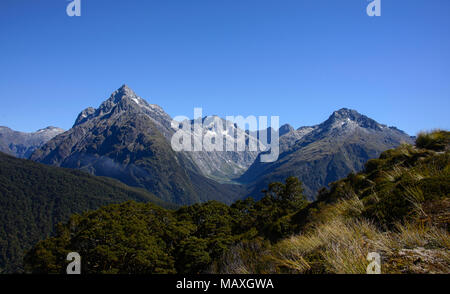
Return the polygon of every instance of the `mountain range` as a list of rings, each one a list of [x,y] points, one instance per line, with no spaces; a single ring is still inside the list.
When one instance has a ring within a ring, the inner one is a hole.
[[[4,126],[0,126],[0,151],[14,156],[20,158],[27,158],[38,148],[57,135],[62,133],[65,131],[63,129],[51,126],[44,128],[32,133],[27,133],[16,131]]]
[[[149,103],[124,84],[97,108],[88,107],[78,115],[72,128],[55,136],[39,147],[29,156],[31,160],[50,165],[79,169],[95,175],[115,178],[128,185],[147,189],[162,200],[178,204],[189,204],[211,200],[218,200],[228,204],[245,195],[259,199],[262,195],[261,191],[269,182],[281,181],[290,176],[298,177],[303,182],[305,193],[312,200],[319,189],[353,172],[361,171],[364,163],[369,159],[378,157],[385,150],[396,147],[403,143],[412,143],[412,138],[398,129],[381,124],[353,110],[344,108],[334,112],[326,121],[317,125],[295,129],[288,124],[281,126],[278,131],[280,138],[280,155],[277,161],[270,163],[262,163],[260,159],[261,154],[256,151],[216,151],[176,152],[171,148],[170,141],[176,130],[171,125],[172,119],[160,106]],[[247,143],[252,140],[259,144],[257,132],[240,129],[237,125],[231,124],[234,129],[218,136],[237,136],[243,134]],[[206,124],[203,117],[201,129],[193,132],[193,141],[202,139],[205,135],[215,131],[211,124]],[[219,118],[225,127],[230,124],[226,120]],[[189,122],[193,126],[195,119]]]
[[[225,184],[219,183],[205,176],[197,164],[186,153],[173,151],[169,141],[174,131],[171,127],[171,118],[159,106],[150,104],[135,94],[131,89],[124,85],[114,93],[96,109],[88,108],[81,112],[71,129],[55,137],[33,153],[30,159],[41,163],[63,167],[80,169],[95,175],[111,177],[121,181],[128,185],[147,189],[165,201],[180,204],[190,204],[214,199],[230,203],[242,194],[243,187],[239,185]]]
[[[291,176],[298,177],[304,185],[305,193],[309,199],[313,199],[319,189],[346,176],[352,172],[357,172],[362,170],[366,161],[372,158],[376,158],[384,151],[398,146],[403,143],[413,143],[413,139],[401,130],[378,123],[354,110],[343,108],[333,113],[327,120],[320,124],[295,130],[289,125],[280,128],[280,156],[276,162],[268,163],[263,163],[257,158],[245,173],[237,180],[249,186],[252,195],[256,198],[260,197],[260,191],[269,183],[275,181],[282,181]]]

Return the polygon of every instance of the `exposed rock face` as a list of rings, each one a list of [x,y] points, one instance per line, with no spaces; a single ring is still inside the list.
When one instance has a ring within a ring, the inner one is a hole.
[[[28,158],[34,151],[36,149],[40,147],[48,141],[59,134],[64,132],[63,129],[51,126],[37,131],[33,133],[26,133],[13,130],[7,127],[0,126],[0,151],[14,156],[20,158]]]
[[[282,136],[293,131],[294,131],[294,129],[291,125],[287,124],[283,125],[279,128],[279,136]]]
[[[219,151],[185,152],[186,156],[191,159],[194,163],[202,172],[206,176],[217,180],[221,182],[227,182],[243,174],[254,161],[258,155],[259,151],[253,151],[248,148],[251,145],[258,147],[258,141],[256,138],[239,128],[234,124],[216,116],[210,116],[212,117],[193,120],[189,122],[191,127],[190,131],[192,135],[192,149],[194,146],[195,142],[202,142],[208,135],[210,138],[222,136],[223,142]],[[245,150],[241,151],[234,149],[231,151],[226,151],[226,141],[234,142],[238,138],[242,138],[246,142],[245,146]],[[221,130],[215,130],[215,123],[221,125]],[[202,126],[197,129],[194,127],[194,122]]]
[[[289,132],[280,137],[280,156],[277,162],[271,163],[261,163],[257,158],[253,164],[239,180],[244,183],[250,185],[253,197],[260,198],[260,192],[269,182],[281,181],[290,176],[297,176],[303,182],[306,195],[312,200],[315,196],[317,191],[330,183],[346,176],[351,172],[360,171],[368,159],[377,158],[381,152],[398,146],[402,143],[412,143],[411,137],[405,133],[395,128],[380,124],[354,110],[344,108],[335,112],[324,122],[316,126],[304,127]]]

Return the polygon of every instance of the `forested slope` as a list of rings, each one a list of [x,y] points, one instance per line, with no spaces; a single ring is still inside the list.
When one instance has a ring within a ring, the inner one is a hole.
[[[174,207],[163,202],[147,191],[142,189],[132,188],[112,179],[92,176],[84,172],[61,168],[48,166],[27,160],[18,159],[0,152],[0,270],[8,272],[20,271],[24,252],[38,241],[49,236],[57,223],[68,220],[70,215],[96,209],[104,205],[132,200],[143,202],[153,202],[165,207]]]

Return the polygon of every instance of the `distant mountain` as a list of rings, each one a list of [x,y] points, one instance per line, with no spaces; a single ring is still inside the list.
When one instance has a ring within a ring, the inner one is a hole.
[[[24,253],[36,242],[49,236],[54,230],[57,223],[67,221],[72,214],[85,212],[109,204],[133,200],[140,202],[151,202],[167,208],[174,208],[175,206],[164,202],[144,189],[133,188],[125,185],[114,179],[93,176],[81,171],[48,166],[28,160],[19,159],[0,152],[0,267],[0,271],[11,272],[20,271]]]
[[[242,186],[220,184],[204,176],[202,171],[192,158],[181,152],[172,151],[170,140],[174,131],[171,127],[171,118],[159,106],[150,104],[135,94],[131,89],[124,85],[114,93],[96,109],[89,108],[81,112],[72,128],[49,141],[32,155],[31,159],[42,163],[64,167],[81,169],[95,175],[111,177],[119,180],[131,186],[145,188],[164,200],[172,203],[187,204],[205,201],[213,199],[229,203],[238,197],[243,190]]]
[[[60,128],[50,126],[32,133],[27,133],[23,132],[15,131],[7,127],[0,126],[0,151],[20,158],[28,158],[35,150],[60,133],[64,132],[64,130]]]
[[[272,127],[268,127],[267,129],[263,130],[256,131],[252,131],[246,130],[246,133],[250,135],[249,136],[259,139],[259,134],[263,132],[266,133],[267,137],[267,143],[271,141],[272,129]],[[279,138],[280,137],[285,135],[286,134],[290,133],[295,130],[292,126],[288,124],[284,124],[277,130],[275,130],[275,133],[278,133]]]
[[[279,136],[282,136],[293,131],[294,131],[294,129],[291,125],[287,124],[282,125],[279,129]]]
[[[397,147],[402,143],[413,143],[412,138],[405,133],[393,127],[388,127],[360,114],[354,110],[344,108],[335,112],[324,122],[318,125],[291,130],[280,137],[280,155],[278,161],[271,163],[263,163],[257,158],[251,167],[237,180],[250,186],[251,195],[257,198],[261,195],[260,191],[273,181],[282,181],[290,176],[296,176],[303,182],[306,195],[312,200],[319,189],[346,176],[351,172],[361,171],[368,159],[376,158],[385,150]]]
[[[256,146],[258,146],[258,139],[254,136],[250,135],[232,122],[229,122],[217,116],[209,116],[190,121],[190,131],[193,136],[192,149],[195,141],[202,142],[206,135],[217,137],[222,135],[223,143],[221,151],[183,152],[199,169],[203,175],[221,182],[227,182],[243,174],[255,160],[259,153],[258,151],[249,151],[249,144],[250,140]],[[245,151],[222,151],[226,149],[226,140],[241,137],[246,141]],[[218,134],[214,124],[215,120],[223,128],[223,132]],[[195,122],[202,126],[197,130],[193,127]]]

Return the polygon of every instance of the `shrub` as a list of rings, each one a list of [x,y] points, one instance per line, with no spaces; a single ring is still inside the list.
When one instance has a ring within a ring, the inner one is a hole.
[[[436,131],[428,132],[423,132],[418,134],[416,141],[416,145],[419,149],[420,148],[428,149],[436,151],[442,151],[446,149],[448,149],[448,147],[450,143],[450,132],[445,131],[441,130],[434,130]]]

